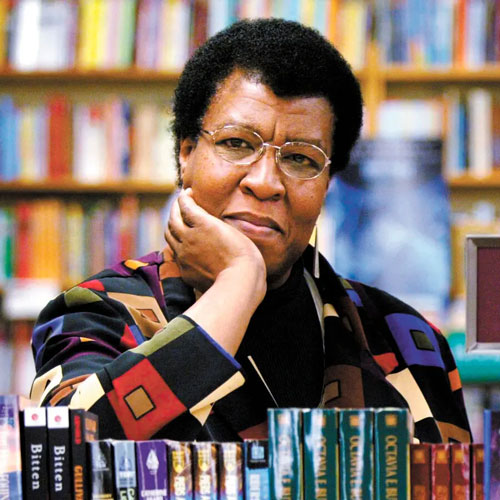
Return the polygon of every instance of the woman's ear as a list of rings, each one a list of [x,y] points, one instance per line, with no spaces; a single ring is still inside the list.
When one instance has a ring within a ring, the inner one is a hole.
[[[191,138],[186,138],[180,141],[179,159],[181,182],[184,188],[189,187],[186,183],[190,183],[189,167],[190,159],[191,155],[196,147],[196,142]]]

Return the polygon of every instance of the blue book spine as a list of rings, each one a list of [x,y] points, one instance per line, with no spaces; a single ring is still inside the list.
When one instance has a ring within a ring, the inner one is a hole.
[[[270,500],[269,475],[269,465],[268,444],[268,440],[244,440],[244,458],[245,462],[244,473],[245,498],[253,500]]]
[[[0,498],[7,498],[10,500],[23,500],[22,475],[21,448],[20,423],[19,413],[23,406],[23,400],[20,396],[12,395],[0,395]]]
[[[484,498],[487,500],[500,498],[500,411],[490,410],[484,410]]]

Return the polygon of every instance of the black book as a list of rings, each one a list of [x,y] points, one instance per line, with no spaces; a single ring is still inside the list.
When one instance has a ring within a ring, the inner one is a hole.
[[[24,487],[23,495],[26,500],[41,499],[45,500],[49,498],[48,469],[47,415],[45,407],[28,407],[22,413],[21,425],[22,433],[22,455]]]
[[[63,498],[71,498],[72,489],[71,474],[71,442],[69,424],[69,408],[61,406],[59,407],[47,407],[47,421],[49,461],[49,484],[50,498],[53,500],[60,500]]]
[[[113,453],[112,440],[107,440],[89,441],[87,445],[89,453],[90,472],[91,492],[91,500],[105,500],[114,498],[113,462]]]
[[[75,500],[90,500],[90,480],[88,466],[87,450],[86,443],[97,440],[98,438],[98,417],[92,413],[82,409],[70,409],[70,416],[71,442],[72,470],[72,485]]]

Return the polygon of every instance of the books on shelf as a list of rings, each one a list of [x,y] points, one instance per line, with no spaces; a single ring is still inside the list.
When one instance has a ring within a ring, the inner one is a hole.
[[[16,105],[11,97],[5,95],[0,101],[0,136],[3,146],[0,151],[0,181],[58,181],[71,179],[83,183],[114,182],[129,179],[175,185],[177,174],[174,153],[174,141],[170,131],[172,113],[166,102],[147,102],[131,103],[125,99],[110,95],[100,102],[73,103],[66,95],[53,95],[46,102],[35,105]]]
[[[483,457],[484,445],[476,443],[412,443],[413,424],[407,409],[395,408],[336,409],[278,408],[270,410],[268,439],[221,443],[211,441],[195,442],[154,439],[143,441],[98,439],[98,423],[95,414],[65,407],[34,408],[17,396],[0,396],[0,475],[8,472],[9,476],[0,476],[0,491],[8,498],[47,498],[48,488],[54,488],[66,476],[62,470],[68,466],[71,478],[53,498],[123,498],[261,500],[276,498],[323,499],[333,500],[348,498],[383,500],[390,498],[395,500],[444,498],[481,500],[496,489],[496,450],[498,411],[485,412],[486,435],[491,449]],[[482,490],[484,479],[486,483],[485,497]],[[82,463],[88,466],[87,472],[82,469]]]

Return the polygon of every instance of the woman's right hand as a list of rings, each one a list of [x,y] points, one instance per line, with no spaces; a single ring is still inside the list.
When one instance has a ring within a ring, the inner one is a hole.
[[[240,283],[248,278],[252,282],[256,279],[257,289],[264,296],[266,288],[266,267],[262,255],[254,243],[246,236],[233,227],[210,214],[197,204],[193,197],[191,187],[180,193],[172,208],[165,234],[166,239],[173,252],[184,281],[203,293],[212,285],[220,274],[229,271],[242,274],[238,278]],[[248,276],[249,272],[255,276]]]

